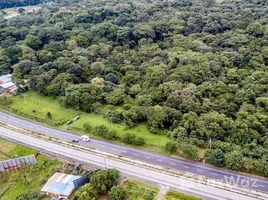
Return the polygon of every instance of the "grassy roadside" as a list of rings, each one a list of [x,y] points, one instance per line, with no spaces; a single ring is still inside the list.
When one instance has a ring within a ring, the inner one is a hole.
[[[135,200],[154,200],[159,191],[159,190],[156,186],[152,185],[146,183],[131,179],[127,179],[123,184],[122,187],[126,192],[128,199]]]
[[[168,191],[165,196],[163,200],[202,200],[199,198],[188,195],[175,191]]]
[[[0,182],[0,200],[11,200],[15,199],[22,194],[27,193],[33,191],[39,192],[42,186],[51,175],[63,164],[57,160],[53,159],[37,154],[37,152],[33,150],[13,143],[5,140],[0,139],[0,160],[10,159],[15,156],[24,156],[34,154],[36,155],[37,164],[29,166],[24,166],[19,169],[6,172],[0,174],[1,175]]]
[[[143,137],[146,141],[147,145],[144,148],[160,152],[163,148],[163,146],[170,140],[164,135],[159,135],[150,133],[147,128],[145,123],[140,124],[135,127],[128,129],[125,125],[112,123],[106,118],[101,115],[90,113],[84,113],[80,111],[73,109],[69,108],[69,109],[61,107],[57,100],[50,97],[45,97],[38,94],[32,91],[28,91],[26,94],[26,102],[22,96],[18,96],[12,97],[12,103],[4,108],[8,111],[27,118],[30,118],[37,121],[51,125],[64,130],[70,130],[78,133],[79,134],[85,134],[83,131],[83,124],[88,122],[93,128],[100,125],[104,125],[110,129],[116,131],[119,137],[122,137],[125,132],[129,132],[134,133],[138,136]],[[78,121],[74,121],[71,125],[66,125],[67,121],[72,119],[79,114],[81,117]],[[47,115],[48,111],[51,115],[51,119]],[[92,136],[95,137],[92,133],[87,133]],[[105,108],[102,109],[105,110]]]

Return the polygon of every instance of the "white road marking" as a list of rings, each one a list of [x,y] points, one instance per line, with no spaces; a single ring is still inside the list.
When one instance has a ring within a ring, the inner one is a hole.
[[[198,172],[203,172],[203,170],[201,170],[197,169]]]
[[[111,148],[111,149],[116,151],[118,149],[114,148]]]
[[[157,160],[157,161],[162,162],[164,162],[162,160],[158,159]]]
[[[189,168],[190,167],[186,166],[183,165],[184,168],[189,169]]]
[[[217,176],[219,175],[215,173],[211,173],[212,175]]]
[[[177,164],[173,163],[170,163],[170,164],[175,166]]]
[[[145,158],[150,159],[150,157],[146,156],[145,157]]]
[[[257,186],[259,187],[263,187],[264,188],[266,186],[260,185]]]
[[[133,155],[138,156],[138,154],[134,153],[133,154]]]

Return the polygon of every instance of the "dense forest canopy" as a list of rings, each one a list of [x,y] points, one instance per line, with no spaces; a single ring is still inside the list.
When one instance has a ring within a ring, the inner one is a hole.
[[[169,135],[172,139],[191,138],[198,144],[203,139],[211,138],[216,141],[215,146],[225,152],[242,148],[244,156],[267,161],[268,144],[268,2],[264,0],[228,0],[220,2],[209,0],[82,0],[80,1],[61,1],[43,6],[38,14],[23,15],[9,20],[2,20],[0,24],[0,69],[2,74],[12,72],[14,81],[18,83],[30,78],[30,88],[42,94],[57,97],[63,106],[70,106],[88,112],[93,112],[102,104],[123,105],[125,110],[121,112],[112,111],[112,115],[124,122],[129,128],[141,122],[145,122],[152,133],[161,133]]]
[[[42,2],[42,0],[1,0],[0,3],[0,9],[10,8],[15,7],[25,6],[34,5],[38,4]]]

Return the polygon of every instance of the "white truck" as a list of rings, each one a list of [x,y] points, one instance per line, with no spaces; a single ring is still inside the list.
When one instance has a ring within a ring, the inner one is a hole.
[[[85,135],[83,135],[79,138],[83,141],[87,141],[86,142],[90,141],[90,140],[89,136]]]

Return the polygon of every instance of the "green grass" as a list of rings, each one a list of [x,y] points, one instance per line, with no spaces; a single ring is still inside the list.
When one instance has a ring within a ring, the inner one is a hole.
[[[83,124],[88,121],[94,129],[95,126],[104,125],[108,127],[108,128],[117,132],[118,136],[122,136],[125,132],[131,132],[146,139],[147,145],[151,149],[155,148],[160,149],[169,141],[167,137],[163,135],[159,135],[150,133],[147,128],[145,123],[140,124],[131,129],[127,129],[126,125],[120,124],[110,123],[109,120],[100,115],[89,113],[84,113],[80,111],[74,109],[70,109],[64,108],[59,104],[57,100],[50,97],[45,97],[38,94],[32,91],[28,91],[26,94],[26,98],[27,104],[25,105],[24,99],[22,96],[18,96],[12,97],[12,103],[9,107],[13,109],[17,114],[35,119],[39,121],[54,125],[62,129],[75,131],[81,134],[83,133]],[[74,121],[71,125],[66,125],[66,122],[71,119],[78,115],[79,113],[81,117],[78,121]],[[52,119],[50,119],[46,116],[49,111],[52,115]],[[121,111],[124,109],[121,107],[116,107],[116,110]],[[106,110],[105,104],[102,108],[104,113]]]
[[[164,200],[202,200],[199,198],[188,195],[175,191],[168,191],[164,198]]]
[[[35,165],[26,165],[19,169],[15,170],[11,170],[5,173],[1,173],[0,184],[0,200],[11,200],[15,199],[20,195],[29,191],[37,191],[39,192],[41,188],[47,180],[61,165],[59,161],[40,155],[36,156],[37,164]],[[23,156],[27,155],[36,154],[37,152],[33,150],[4,140],[0,140],[0,152],[4,152],[10,156],[9,159],[15,155]]]
[[[63,108],[60,105],[57,100],[49,97],[42,96],[32,91],[30,91],[26,93],[26,105],[24,99],[21,95],[13,97],[12,100],[12,104],[8,107],[10,107],[33,118],[37,118],[46,121],[51,124],[51,123],[56,124],[62,124],[69,120],[73,118],[81,112],[75,110]],[[52,119],[50,119],[46,116],[49,111],[52,115]]]
[[[147,195],[151,194],[151,199],[155,199],[156,196],[159,191],[160,190],[156,187],[152,185],[138,181],[134,180],[126,180],[122,186],[126,192],[128,199],[133,200],[145,200]]]
[[[16,145],[17,144],[11,143],[2,139],[0,139],[0,161],[9,159],[10,158],[11,158],[10,152],[13,150]]]

